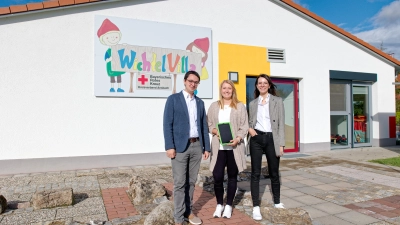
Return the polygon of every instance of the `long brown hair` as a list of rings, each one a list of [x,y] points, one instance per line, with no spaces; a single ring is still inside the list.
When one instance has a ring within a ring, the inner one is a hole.
[[[260,93],[260,92],[257,87],[258,82],[259,78],[264,78],[268,81],[269,85],[268,93],[273,94],[271,95],[277,96],[276,92],[277,86],[273,83],[271,77],[265,74],[260,74],[256,79],[255,84],[254,97],[255,99],[259,97]]]
[[[236,89],[233,82],[229,80],[223,80],[220,85],[220,94],[218,103],[221,109],[225,108],[224,107],[224,105],[222,93],[222,87],[224,83],[225,83],[229,84],[232,88],[232,100],[230,106],[232,108],[237,109],[237,105],[240,101],[238,100],[237,95]]]

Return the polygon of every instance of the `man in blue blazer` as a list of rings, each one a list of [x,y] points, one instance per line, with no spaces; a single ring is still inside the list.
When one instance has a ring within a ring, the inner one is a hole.
[[[174,189],[173,193],[174,203],[174,219],[176,224],[184,224],[186,219],[192,224],[200,224],[203,222],[192,213],[192,205],[194,189],[200,166],[202,155],[204,159],[208,159],[210,151],[210,144],[208,132],[208,127],[204,102],[194,94],[200,82],[200,75],[195,71],[188,71],[184,77],[184,90],[168,97],[165,107],[163,121],[163,125],[166,154],[171,160],[174,183]]]

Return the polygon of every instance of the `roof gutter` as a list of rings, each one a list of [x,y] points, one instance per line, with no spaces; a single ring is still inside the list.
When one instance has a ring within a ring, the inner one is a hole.
[[[2,15],[0,15],[0,19],[5,18],[27,15],[52,11],[68,9],[78,7],[93,5],[97,5],[107,3],[118,2],[125,1],[127,0],[98,0],[96,1],[83,3],[77,4],[68,5],[52,7],[53,8],[45,8],[34,10],[24,11],[15,13],[11,13]]]

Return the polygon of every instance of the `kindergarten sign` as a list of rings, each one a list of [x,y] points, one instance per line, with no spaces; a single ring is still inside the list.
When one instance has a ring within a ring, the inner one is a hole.
[[[200,84],[196,94],[202,98],[212,98],[212,54],[210,46],[211,40],[211,29],[198,27],[121,18],[113,17],[95,16],[95,96],[129,97],[167,97],[173,93],[179,92],[184,89],[183,82],[184,74],[191,69],[200,73]]]

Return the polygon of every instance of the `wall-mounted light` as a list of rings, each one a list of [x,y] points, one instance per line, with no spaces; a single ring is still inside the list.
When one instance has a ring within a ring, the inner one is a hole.
[[[237,83],[238,81],[238,72],[228,72],[228,79],[232,81],[233,82]]]

